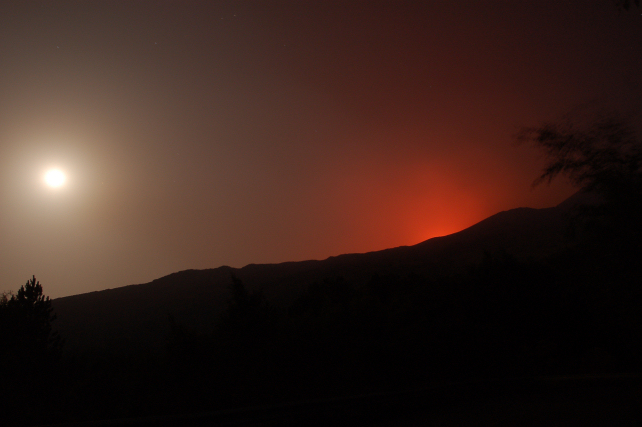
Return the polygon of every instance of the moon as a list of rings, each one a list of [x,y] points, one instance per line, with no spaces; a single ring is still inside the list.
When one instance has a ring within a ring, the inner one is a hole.
[[[66,179],[65,174],[61,170],[57,169],[51,169],[45,173],[44,180],[47,185],[53,188],[61,187],[65,183]]]

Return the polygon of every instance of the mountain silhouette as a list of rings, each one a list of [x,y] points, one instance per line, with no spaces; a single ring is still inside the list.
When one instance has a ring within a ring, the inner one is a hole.
[[[188,330],[197,332],[211,328],[225,308],[230,298],[229,289],[232,275],[238,277],[249,291],[261,290],[271,304],[285,306],[312,283],[339,277],[356,285],[364,284],[375,275],[412,273],[422,275],[454,276],[464,273],[481,261],[485,254],[507,255],[522,260],[536,260],[561,250],[571,244],[568,232],[570,213],[576,206],[591,202],[590,196],[578,193],[555,207],[541,209],[518,208],[498,213],[462,231],[446,236],[433,238],[412,246],[404,246],[373,252],[334,256],[326,259],[274,264],[250,264],[242,268],[222,267],[203,270],[188,270],[174,273],[148,283],[121,287],[54,299],[53,306],[58,316],[55,329],[66,339],[66,350],[124,352],[134,349],[154,351],[164,345],[170,330],[169,316]]]

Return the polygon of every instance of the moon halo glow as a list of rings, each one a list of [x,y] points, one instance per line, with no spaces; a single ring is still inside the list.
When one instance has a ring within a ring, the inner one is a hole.
[[[57,169],[51,169],[45,173],[44,180],[49,187],[56,188],[60,187],[65,184],[66,178],[65,174],[61,170]]]

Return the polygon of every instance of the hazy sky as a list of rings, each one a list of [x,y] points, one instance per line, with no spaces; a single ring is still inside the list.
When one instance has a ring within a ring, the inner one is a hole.
[[[642,9],[619,13],[610,1],[350,1],[180,1],[79,1],[4,1],[0,7],[0,290],[15,290],[34,274],[52,298],[148,281],[179,270],[325,258],[347,252],[363,252],[417,243],[431,237],[459,231],[499,211],[522,206],[554,206],[573,192],[565,183],[530,189],[544,161],[533,148],[514,145],[512,137],[519,127],[553,119],[587,101],[633,109],[642,96]],[[57,190],[46,186],[42,177],[51,166],[65,171],[68,181]]]

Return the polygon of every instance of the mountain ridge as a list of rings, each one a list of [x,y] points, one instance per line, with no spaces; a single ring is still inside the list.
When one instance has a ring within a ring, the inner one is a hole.
[[[88,343],[99,349],[141,347],[156,348],[164,343],[170,329],[169,316],[190,330],[198,331],[211,326],[223,311],[229,299],[228,289],[233,275],[239,278],[249,291],[261,291],[269,302],[277,306],[285,306],[312,283],[339,277],[357,286],[364,284],[375,275],[425,274],[449,276],[460,274],[480,262],[485,253],[503,253],[522,260],[537,259],[567,246],[569,242],[566,236],[569,210],[578,203],[576,194],[555,207],[539,209],[529,208],[517,208],[497,213],[465,229],[450,235],[432,238],[411,246],[402,246],[371,252],[342,254],[319,260],[292,261],[270,264],[249,264],[241,268],[225,266],[201,270],[191,269],[172,273],[147,283],[130,285],[53,299],[53,307],[58,316],[55,327],[66,340],[69,349],[87,348]]]

